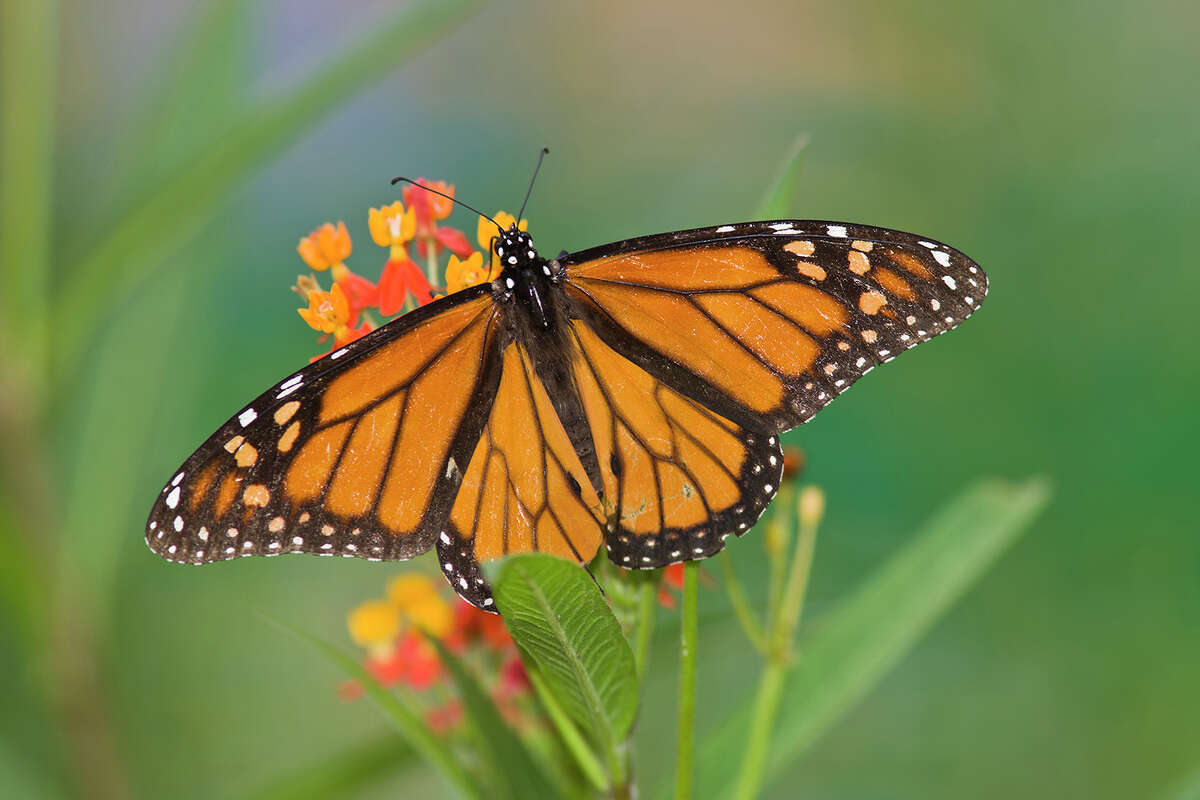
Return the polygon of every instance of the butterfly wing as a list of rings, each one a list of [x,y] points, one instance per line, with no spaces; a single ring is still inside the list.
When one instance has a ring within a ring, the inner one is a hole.
[[[384,559],[408,559],[429,549],[445,522],[462,476],[454,464],[467,462],[484,426],[499,377],[499,342],[497,316],[487,285],[463,291],[412,312],[285,379],[229,420],[182,465],[160,494],[148,520],[146,539],[151,549],[169,560],[198,564],[248,555],[299,552]]]
[[[557,264],[566,271],[566,290],[582,318],[606,343],[665,384],[750,430],[780,432],[804,423],[860,377],[910,347],[957,326],[977,308],[987,291],[986,277],[972,259],[939,242],[884,228],[833,222],[785,221],[731,225],[639,238],[562,257]]]
[[[479,562],[510,554],[533,551],[547,552],[584,563],[592,559],[602,540],[601,502],[588,477],[525,347],[515,342],[504,348],[500,381],[487,423],[471,456],[445,530],[438,539],[439,560],[449,582],[460,595],[480,608],[490,608],[494,601],[479,567]]]
[[[759,517],[779,487],[784,461],[778,439],[773,433],[745,427],[716,412],[638,366],[609,345],[586,323],[576,320],[571,331],[575,346],[574,370],[603,479],[602,521],[610,560],[623,567],[652,568],[685,560],[703,559],[719,551],[729,533],[743,534]]]

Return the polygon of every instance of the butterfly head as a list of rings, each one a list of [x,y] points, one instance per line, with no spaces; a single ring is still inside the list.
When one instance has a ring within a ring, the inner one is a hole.
[[[493,242],[493,249],[505,272],[520,272],[535,268],[540,261],[529,234],[520,230],[514,224],[507,230],[502,232]]]

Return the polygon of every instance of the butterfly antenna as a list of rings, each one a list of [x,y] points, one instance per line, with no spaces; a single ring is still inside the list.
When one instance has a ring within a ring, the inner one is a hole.
[[[399,182],[405,182],[448,199],[474,213],[491,221],[499,230],[504,231],[501,225],[492,217],[449,195],[413,180],[399,175],[391,180],[391,184],[394,185]]]
[[[524,211],[530,197],[534,183],[543,161],[545,155],[549,153],[549,147],[543,147],[540,152],[536,166],[523,202],[520,211],[517,216],[518,221],[523,217]]]

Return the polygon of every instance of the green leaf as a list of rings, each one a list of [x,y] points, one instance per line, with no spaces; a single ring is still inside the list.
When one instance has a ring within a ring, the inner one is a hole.
[[[295,771],[261,790],[245,796],[250,800],[321,800],[332,797],[348,797],[415,762],[415,753],[401,737],[390,734],[336,753],[322,761]]]
[[[1015,539],[1024,531],[1047,502],[1051,491],[1045,481],[1033,478],[1019,485],[989,479],[973,485],[943,508],[901,550],[841,604],[800,643],[798,662],[787,678],[766,768],[768,778],[777,776],[871,690],[986,571]],[[728,796],[735,776],[736,760],[730,755],[739,752],[748,735],[750,713],[748,703],[715,728],[702,745],[697,786],[710,787],[712,796]]]
[[[589,575],[575,563],[543,554],[522,554],[504,560],[493,583],[496,604],[525,660],[534,664],[557,699],[576,724],[598,737],[598,744],[610,751],[627,736],[636,715],[638,688],[634,657],[617,621]]]
[[[809,142],[808,134],[801,134],[795,140],[788,154],[781,164],[773,181],[758,206],[755,218],[763,220],[785,219],[793,216],[794,202],[798,192],[800,177],[803,168],[805,151]]]
[[[447,744],[430,730],[419,715],[407,706],[394,694],[383,687],[354,659],[336,647],[308,633],[276,620],[270,620],[280,627],[312,645],[334,665],[363,686],[364,690],[417,753],[466,797],[483,799],[487,794],[474,777],[465,771]]]
[[[219,144],[175,174],[164,177],[159,190],[123,217],[101,241],[89,247],[62,287],[55,313],[57,322],[56,375],[68,373],[102,309],[108,307],[114,294],[126,290],[153,269],[159,260],[204,225],[236,184],[264,165],[343,102],[382,78],[393,68],[438,39],[482,5],[481,0],[423,0],[398,15],[285,97],[264,101],[245,111]]]
[[[553,785],[516,732],[504,722],[492,701],[473,676],[469,674],[462,662],[439,641],[431,638],[443,663],[448,669],[455,683],[467,717],[475,735],[475,741],[480,754],[491,769],[494,781],[489,783],[489,796],[518,798],[564,797],[563,793]]]

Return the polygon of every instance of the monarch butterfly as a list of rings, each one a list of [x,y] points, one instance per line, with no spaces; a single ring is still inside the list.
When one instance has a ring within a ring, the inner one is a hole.
[[[974,261],[949,246],[907,233],[852,223],[788,220],[725,225],[639,237],[545,260],[515,223],[492,241],[503,268],[496,280],[464,289],[406,314],[280,381],[225,423],[186,460],[162,490],[149,516],[145,540],[167,560],[199,564],[245,556],[301,552],[382,560],[411,559],[435,546],[444,576],[465,600],[488,611],[495,605],[479,563],[509,553],[537,550],[588,562],[602,544],[619,567],[651,568],[712,555],[755,523],[779,487],[784,462],[778,435],[807,421],[861,376],[910,347],[955,327],[977,308],[988,290],[986,277]]]

